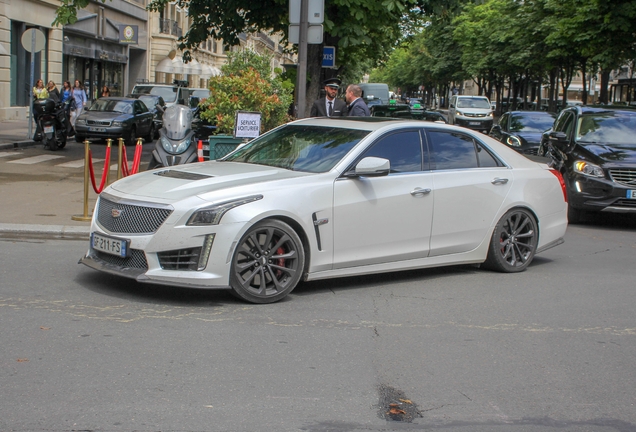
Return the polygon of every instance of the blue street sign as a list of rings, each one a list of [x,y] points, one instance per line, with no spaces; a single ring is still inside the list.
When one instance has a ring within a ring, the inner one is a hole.
[[[325,68],[334,68],[335,66],[336,48],[333,46],[324,46],[323,51],[322,67]]]

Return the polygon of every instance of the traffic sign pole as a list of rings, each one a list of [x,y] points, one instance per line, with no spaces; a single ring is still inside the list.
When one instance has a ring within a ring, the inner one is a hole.
[[[33,99],[34,76],[35,56],[36,35],[35,31],[31,31],[31,51],[30,53],[31,57],[30,86],[30,106],[28,135],[28,139],[33,139],[32,130],[32,118],[34,118],[33,111],[34,106]]]
[[[305,118],[306,83],[307,71],[307,40],[308,18],[308,0],[301,0],[301,6],[300,11],[301,15],[300,19],[299,50],[299,54],[296,91],[297,95],[297,107],[298,111],[297,116],[299,118]]]

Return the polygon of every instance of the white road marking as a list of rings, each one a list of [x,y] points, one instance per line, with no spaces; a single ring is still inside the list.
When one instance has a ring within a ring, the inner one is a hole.
[[[65,157],[64,156],[52,155],[42,155],[38,156],[30,157],[26,158],[8,162],[6,163],[25,164],[34,164],[56,159],[61,158]]]
[[[81,159],[77,160],[71,161],[56,165],[57,167],[74,168],[83,168],[84,166],[84,159]],[[105,159],[92,159],[94,165],[95,164],[103,161]]]
[[[16,156],[23,155],[23,153],[15,152],[0,152],[0,157],[5,157]]]

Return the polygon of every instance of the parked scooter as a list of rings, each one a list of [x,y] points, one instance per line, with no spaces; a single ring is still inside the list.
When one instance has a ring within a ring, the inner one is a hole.
[[[165,167],[190,163],[198,161],[197,146],[198,140],[203,138],[207,143],[208,137],[215,128],[214,126],[204,126],[198,117],[198,110],[193,110],[187,106],[178,104],[165,108],[163,115],[163,126],[159,131],[159,138],[152,153],[152,158],[147,169],[153,169],[159,167]]]
[[[64,104],[57,102],[49,97],[48,99],[39,99],[33,102],[33,108],[36,119],[36,131],[34,137],[34,141],[44,141],[45,147],[53,151],[64,148],[66,144],[67,136],[68,120]]]

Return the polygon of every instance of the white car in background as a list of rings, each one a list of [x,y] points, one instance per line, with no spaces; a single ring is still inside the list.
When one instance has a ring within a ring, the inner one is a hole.
[[[121,179],[100,194],[93,216],[90,245],[81,262],[92,268],[149,283],[180,287],[230,289],[239,297],[252,303],[271,303],[286,297],[300,281],[480,262],[486,267],[501,272],[523,272],[537,253],[562,243],[567,225],[567,205],[562,175],[544,164],[530,160],[501,143],[473,131],[437,123],[365,118],[361,119],[306,119],[290,123],[268,132],[220,160],[149,171]]]

